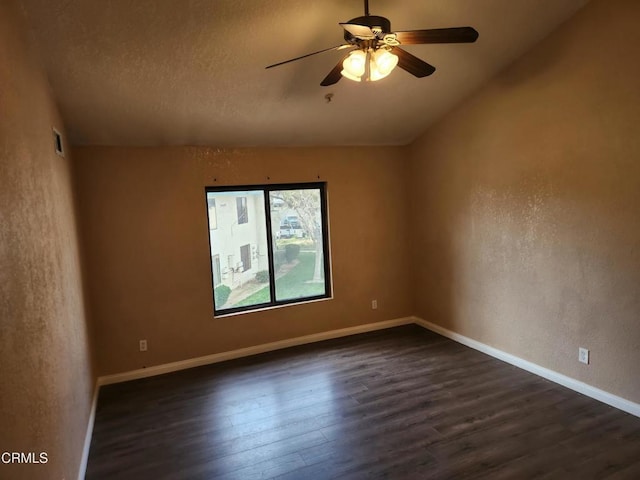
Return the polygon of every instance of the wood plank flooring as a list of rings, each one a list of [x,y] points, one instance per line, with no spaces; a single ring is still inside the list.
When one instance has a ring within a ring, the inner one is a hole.
[[[327,479],[331,478],[362,479],[380,478],[403,479],[640,479],[640,419],[620,411],[413,325],[313,344],[101,388],[86,479]]]

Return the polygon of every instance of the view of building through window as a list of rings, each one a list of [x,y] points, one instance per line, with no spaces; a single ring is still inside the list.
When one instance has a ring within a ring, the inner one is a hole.
[[[238,190],[207,188],[207,194],[215,314],[221,314],[330,296],[330,289],[326,243],[326,222],[324,184],[303,184],[292,186],[246,187]]]

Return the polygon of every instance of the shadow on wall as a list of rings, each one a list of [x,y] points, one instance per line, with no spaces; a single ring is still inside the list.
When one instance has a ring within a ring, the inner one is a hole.
[[[564,62],[572,39],[567,36],[554,35],[552,39],[552,48],[545,48],[545,55],[528,55],[526,54],[504,70],[493,80],[503,88],[516,88],[522,85],[534,82],[554,72],[558,66]],[[547,40],[542,41],[550,45]],[[561,24],[560,29],[564,28]]]

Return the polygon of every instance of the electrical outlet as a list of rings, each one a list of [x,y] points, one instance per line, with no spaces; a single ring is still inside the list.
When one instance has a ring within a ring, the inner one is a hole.
[[[375,310],[376,309],[378,308],[377,300],[373,299],[375,300],[372,300],[371,304],[371,308]]]
[[[579,347],[579,357],[578,355],[579,362],[586,364],[589,364],[589,350],[585,348],[581,347]]]
[[[145,339],[143,339],[139,341],[139,349],[142,353],[143,352],[147,351],[147,340]]]

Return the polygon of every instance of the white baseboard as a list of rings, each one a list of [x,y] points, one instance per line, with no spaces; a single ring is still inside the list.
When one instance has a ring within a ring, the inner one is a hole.
[[[636,403],[518,357],[417,317],[405,317],[391,320],[361,325],[288,339],[225,352],[218,353],[126,372],[98,377],[97,386],[134,380],[239,358],[305,344],[414,323],[457,342],[559,384],[640,418],[640,404]],[[88,455],[97,397],[96,390],[87,437],[83,454],[83,467],[80,472],[83,476]]]
[[[414,323],[457,342],[525,370],[575,391],[636,416],[640,418],[640,404],[631,401],[592,386],[557,372],[528,361],[442,327],[417,317],[413,317]]]
[[[334,330],[263,344],[255,346],[224,352],[194,358],[121,373],[98,377],[98,385],[105,385],[154,376],[186,369],[220,362],[295,346],[362,333],[415,323],[413,316],[396,319],[361,325],[342,329]]]
[[[91,442],[95,420],[96,409],[99,391],[99,384],[97,381],[94,388],[90,413],[88,421],[82,454],[80,466],[78,474],[78,480],[84,480],[85,478]]]

